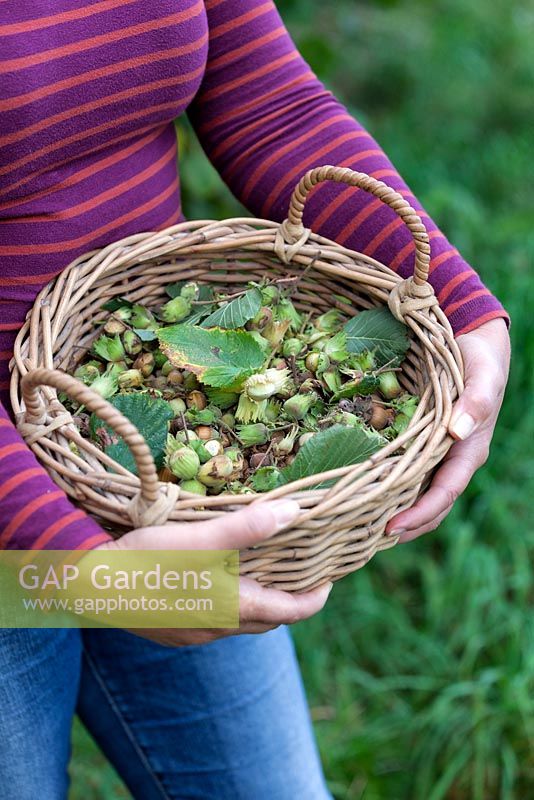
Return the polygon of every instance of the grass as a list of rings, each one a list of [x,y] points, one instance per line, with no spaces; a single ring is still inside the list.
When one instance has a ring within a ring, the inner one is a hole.
[[[534,784],[534,625],[529,609],[534,598],[531,562],[534,551],[533,511],[534,439],[533,377],[534,339],[530,324],[534,300],[529,270],[534,254],[531,147],[534,9],[530,2],[437,0],[386,0],[355,4],[352,0],[327,4],[314,0],[280,0],[279,7],[294,37],[315,71],[377,138],[433,216],[504,303],[512,316],[513,362],[509,387],[489,460],[437,533],[380,555],[365,569],[336,585],[325,613],[298,626],[295,633],[325,769],[336,799],[349,800],[526,800]],[[187,126],[181,124],[183,195],[186,214],[191,217],[225,217],[235,212],[236,203],[205,159]],[[72,799],[128,797],[80,727],[75,728]]]

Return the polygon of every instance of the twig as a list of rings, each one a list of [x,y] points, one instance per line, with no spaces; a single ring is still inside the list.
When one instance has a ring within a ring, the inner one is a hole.
[[[304,269],[300,274],[301,275],[296,276],[294,284],[289,289],[288,297],[292,297],[291,296],[299,284],[306,276],[309,272],[314,266],[318,258],[318,255],[315,255],[312,260]]]
[[[222,427],[235,438],[240,445],[244,446],[243,442],[231,427],[221,420],[218,420],[218,425]]]
[[[180,416],[183,427],[185,434],[186,443],[189,444],[190,442],[187,426],[183,410],[182,412],[181,410],[180,415]]]
[[[273,441],[271,440],[268,447],[260,461],[257,468],[255,469],[259,469],[263,464],[266,458],[270,453],[272,449],[273,445]]]

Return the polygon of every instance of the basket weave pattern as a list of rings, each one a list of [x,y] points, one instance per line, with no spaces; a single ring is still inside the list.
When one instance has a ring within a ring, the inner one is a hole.
[[[420,218],[403,197],[377,179],[346,169],[327,166],[313,169],[302,178],[292,196],[287,219],[282,224],[251,218],[184,222],[160,232],[136,234],[78,259],[42,290],[17,339],[12,364],[11,399],[20,433],[59,486],[72,498],[116,535],[132,527],[206,519],[226,513],[249,503],[286,496],[298,500],[302,511],[296,522],[258,546],[241,553],[240,572],[262,583],[291,591],[303,591],[361,568],[378,551],[392,546],[396,540],[384,535],[385,524],[396,512],[411,506],[452,444],[447,428],[453,402],[463,388],[461,356],[449,325],[427,280],[430,254],[428,235]],[[420,396],[420,403],[407,431],[363,463],[304,478],[262,495],[221,495],[202,498],[201,510],[198,496],[181,492],[176,485],[160,482],[148,447],[133,425],[100,396],[69,375],[98,334],[93,322],[104,302],[119,296],[154,307],[165,300],[165,285],[183,279],[235,287],[266,277],[293,283],[299,281],[291,297],[297,308],[320,314],[335,306],[348,317],[376,305],[386,304],[411,330],[411,345],[399,379],[405,389]],[[394,209],[411,231],[415,246],[414,277],[405,280],[377,261],[304,229],[302,215],[308,193],[317,183],[332,179],[370,192]],[[139,477],[133,475],[81,436],[71,416],[57,398],[57,391],[65,392],[97,414],[128,442],[135,459]],[[334,486],[324,489],[309,488],[328,478],[337,478]]]

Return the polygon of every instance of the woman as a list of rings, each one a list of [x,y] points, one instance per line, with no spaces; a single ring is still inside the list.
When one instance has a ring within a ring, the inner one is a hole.
[[[9,418],[8,365],[15,335],[40,288],[80,254],[140,230],[162,229],[182,219],[173,119],[186,109],[207,155],[240,201],[255,215],[282,220],[293,185],[308,168],[327,162],[352,167],[381,178],[419,205],[376,143],[318,81],[293,46],[271,0],[94,0],[35,0],[31,5],[5,0],[0,7],[1,75],[0,195],[1,388],[4,407],[0,421],[0,546],[8,548],[149,548],[170,547],[242,547],[258,541],[292,520],[297,512],[294,502],[281,502],[206,524],[135,530],[116,543],[91,520],[73,506],[39,466],[16,432]],[[122,631],[56,631],[6,630],[0,633],[0,800],[57,800],[66,796],[70,725],[75,709],[133,792],[139,798],[327,798],[294,654],[286,628],[276,626],[310,616],[323,606],[330,586],[296,597],[241,581],[241,627],[236,631],[154,631],[155,642]],[[455,408],[449,431],[458,440],[426,494],[410,509],[392,519],[387,529],[407,541],[437,527],[486,456],[507,376],[509,353],[505,311],[422,210],[432,242],[431,280],[466,358],[466,389]],[[315,190],[307,205],[305,223],[317,232],[377,258],[406,276],[413,266],[413,248],[409,233],[391,211],[362,191],[326,184]]]

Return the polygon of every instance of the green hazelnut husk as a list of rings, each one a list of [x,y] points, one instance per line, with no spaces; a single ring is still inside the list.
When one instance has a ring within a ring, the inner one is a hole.
[[[189,281],[181,288],[180,292],[180,296],[185,299],[191,302],[197,299],[199,295],[200,289],[199,285],[193,281]]]
[[[154,360],[156,369],[161,369],[168,360],[165,354],[158,348],[153,351]]]
[[[222,486],[231,475],[234,469],[234,465],[231,459],[227,455],[223,454],[212,458],[201,466],[197,475],[198,480],[210,488],[222,488]]]
[[[182,480],[179,485],[181,490],[191,493],[200,495],[205,496],[207,492],[207,487],[202,483],[196,479],[190,479],[188,480]]]
[[[336,309],[331,309],[331,310],[317,317],[313,323],[315,328],[320,331],[330,333],[337,331],[343,325],[343,318],[340,312]]]
[[[210,426],[216,423],[218,418],[212,408],[207,408],[200,410],[193,407],[187,409],[185,416],[185,419],[194,426]]]
[[[310,392],[305,394],[297,394],[289,398],[284,402],[283,407],[286,414],[296,420],[302,420],[307,414],[318,399],[316,392]]]
[[[366,350],[357,354],[351,354],[348,360],[350,365],[353,369],[357,369],[363,372],[370,372],[376,368],[376,362],[373,354],[370,350]]]
[[[175,438],[178,442],[186,444],[194,440],[198,440],[199,438],[195,432],[189,428],[185,430],[180,430],[175,434]]]
[[[271,399],[266,404],[263,413],[263,418],[265,422],[275,422],[278,418],[280,414],[281,408],[281,404],[275,400]]]
[[[167,466],[175,476],[182,480],[189,480],[194,478],[198,473],[200,466],[200,460],[196,452],[188,446],[184,446],[171,453],[167,460]]]
[[[254,317],[248,322],[246,326],[248,330],[257,330],[261,331],[267,324],[271,322],[272,318],[272,312],[270,308],[266,306],[262,306]]]
[[[293,450],[295,445],[295,441],[299,431],[298,426],[295,425],[290,432],[278,441],[275,441],[272,448],[275,456],[282,457],[289,455]]]
[[[151,312],[141,304],[134,304],[131,310],[130,323],[133,328],[142,329],[146,329],[156,324],[156,320]]]
[[[283,339],[290,325],[290,320],[278,320],[272,319],[262,330],[262,335],[269,343],[272,349],[276,349]]]
[[[120,368],[115,365],[111,365],[103,374],[99,375],[97,379],[91,383],[91,388],[99,394],[105,399],[108,399],[118,391],[118,378],[121,372]]]
[[[302,324],[302,317],[299,313],[290,299],[285,297],[282,297],[274,309],[274,316],[277,320],[289,322],[289,327],[294,331],[298,331]]]
[[[202,464],[208,461],[213,455],[206,447],[207,443],[197,438],[193,439],[191,437],[188,446],[190,447],[196,452],[199,457],[200,463]],[[213,439],[208,441],[214,441]]]
[[[227,412],[222,415],[221,420],[222,423],[231,429],[233,429],[235,425],[236,422],[234,414],[230,413],[231,412]]]
[[[104,360],[110,362],[121,362],[125,357],[125,353],[122,341],[118,334],[110,338],[109,336],[101,335],[93,344],[93,351]]]
[[[254,490],[244,484],[239,480],[232,480],[228,485],[228,491],[232,494],[254,494]]]
[[[91,363],[87,363],[80,366],[76,369],[74,373],[74,377],[81,381],[86,385],[90,385],[94,381],[101,375],[101,371],[96,365]]]
[[[180,398],[175,398],[171,400],[170,399],[169,403],[175,417],[179,417],[186,412],[186,405],[184,401]]]
[[[282,349],[282,353],[284,357],[294,357],[300,354],[303,350],[305,346],[303,342],[297,338],[293,337],[286,340],[283,344]]]
[[[165,303],[160,310],[160,317],[167,323],[178,323],[185,319],[191,312],[191,301],[180,295]]]
[[[345,332],[341,331],[333,336],[326,339],[323,346],[322,351],[330,360],[337,363],[341,363],[348,360],[350,355],[347,349],[347,336]]]
[[[131,356],[135,356],[141,353],[143,345],[141,340],[134,331],[130,330],[126,330],[122,337],[124,349],[127,355]]]
[[[236,447],[230,447],[225,450],[225,455],[230,458],[234,466],[234,468],[230,476],[230,480],[235,480],[239,479],[242,475],[244,470],[245,465],[245,461],[244,456],[240,449]]]
[[[269,441],[269,431],[266,425],[262,423],[256,423],[254,424],[241,425],[237,429],[237,434],[244,447],[250,447],[265,444]]]
[[[316,374],[320,374],[326,371],[330,366],[330,360],[327,354],[323,352],[312,351],[314,352],[309,353],[305,360],[306,368]]]
[[[137,388],[143,385],[143,376],[140,370],[135,368],[124,371],[118,376],[118,384],[121,389]]]
[[[279,297],[279,290],[276,286],[272,285],[267,285],[260,289],[262,297],[262,301],[265,306],[269,306],[278,301]]]
[[[399,383],[395,372],[391,371],[387,372],[383,372],[378,375],[378,383],[380,392],[385,398],[390,400],[396,398],[402,393],[402,389]]]

